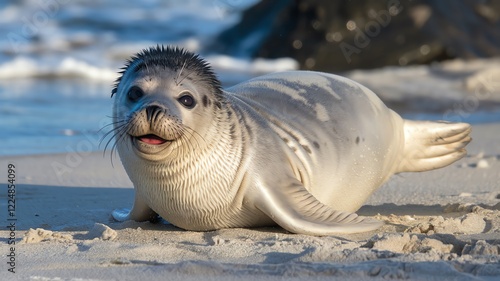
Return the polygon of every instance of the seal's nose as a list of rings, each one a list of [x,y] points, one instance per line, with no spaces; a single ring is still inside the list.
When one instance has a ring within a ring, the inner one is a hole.
[[[146,111],[147,117],[150,122],[155,122],[160,115],[165,112],[164,108],[161,107],[157,105],[150,105],[146,107]]]

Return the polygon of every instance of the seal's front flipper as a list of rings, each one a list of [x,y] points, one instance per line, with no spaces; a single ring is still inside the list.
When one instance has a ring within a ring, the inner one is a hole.
[[[435,122],[433,121],[418,121],[404,120],[404,135],[405,141],[403,155],[401,162],[396,172],[415,172],[426,171],[439,168],[444,167],[460,159],[466,155],[465,147],[471,140],[470,134],[471,130],[471,126],[466,123],[453,123],[442,121]]]
[[[256,203],[257,207],[283,228],[291,232],[299,234],[318,235],[330,235],[342,233],[355,233],[375,230],[384,224],[380,221],[360,216],[354,213],[344,212],[335,210],[321,203],[305,189],[301,183],[293,179],[287,186],[273,187],[261,186],[262,195]]]
[[[156,221],[158,216],[136,193],[134,204],[132,209],[125,208],[121,209],[117,209],[112,212],[112,217],[117,221],[123,222],[128,220],[141,221]]]

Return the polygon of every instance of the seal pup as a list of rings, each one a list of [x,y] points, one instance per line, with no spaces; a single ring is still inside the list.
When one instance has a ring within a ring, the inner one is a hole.
[[[325,235],[371,231],[381,226],[381,222],[354,214],[369,196],[395,173],[425,171],[447,166],[466,155],[465,147],[470,140],[470,124],[405,120],[389,108],[369,89],[349,79],[326,73],[299,71],[275,73],[255,78],[224,90],[209,64],[197,55],[179,48],[158,46],[139,52],[127,62],[112,91],[115,144],[123,165],[135,188],[135,199],[132,209],[113,210],[112,216],[118,221],[133,220],[138,221],[153,220],[159,215],[174,225],[187,230],[206,231],[223,228],[268,226],[277,224],[290,232],[314,235]]]

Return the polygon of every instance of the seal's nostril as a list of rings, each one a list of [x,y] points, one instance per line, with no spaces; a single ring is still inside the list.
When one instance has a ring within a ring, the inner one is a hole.
[[[152,121],[156,121],[156,120],[161,113],[165,110],[161,107],[157,105],[151,105],[147,107],[146,108],[146,112],[148,120]]]

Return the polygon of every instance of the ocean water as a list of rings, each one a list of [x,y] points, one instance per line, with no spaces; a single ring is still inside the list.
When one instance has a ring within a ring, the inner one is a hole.
[[[183,46],[194,51],[201,51],[201,46],[221,31],[239,20],[241,10],[255,2],[255,0],[179,0],[163,1],[157,0],[137,1],[105,0],[5,0],[0,2],[0,78],[0,155],[14,155],[69,152],[79,150],[102,150],[109,139],[101,140],[109,129],[112,101],[110,97],[113,82],[117,77],[117,72],[127,58],[144,48],[158,44],[170,44]],[[296,62],[290,59],[268,60],[251,60],[244,58],[233,58],[221,55],[212,55],[207,58],[218,72],[223,84],[230,85],[265,72],[297,68]]]
[[[271,60],[246,58],[204,53],[203,47],[219,33],[239,20],[243,9],[253,4],[258,0],[157,0],[135,1],[109,0],[4,0],[0,2],[0,91],[0,156],[103,150],[108,140],[103,138],[109,127],[112,103],[110,96],[113,82],[117,77],[117,72],[127,58],[144,48],[161,44],[178,45],[200,53],[212,64],[224,86],[230,86],[254,76],[270,72],[297,69],[298,65],[293,59],[285,58]],[[470,120],[481,122],[486,119],[473,115]],[[417,119],[430,117],[425,115],[412,115]]]

